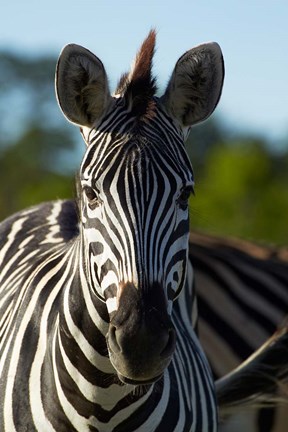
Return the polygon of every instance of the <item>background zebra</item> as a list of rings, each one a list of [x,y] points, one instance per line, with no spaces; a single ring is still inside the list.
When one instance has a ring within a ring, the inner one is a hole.
[[[69,120],[79,125],[87,148],[79,173],[77,205],[68,201],[46,203],[16,214],[1,224],[0,273],[0,380],[1,391],[0,430],[10,432],[37,431],[116,431],[210,431],[217,431],[217,412],[212,375],[191,323],[193,292],[191,283],[176,301],[186,281],[189,226],[188,217],[188,199],[194,184],[192,168],[183,143],[190,126],[208,117],[217,105],[221,92],[224,73],[221,49],[214,43],[199,46],[185,53],[177,63],[165,93],[160,99],[155,97],[156,86],[151,70],[156,33],[152,31],[142,46],[130,73],[123,76],[114,96],[110,96],[105,69],[100,60],[89,51],[76,45],[69,45],[61,52],[56,73],[57,96],[62,111]]]
[[[235,368],[260,346],[282,323],[287,316],[288,306],[288,250],[261,246],[244,241],[210,236],[194,232],[190,237],[190,247],[189,256],[194,268],[199,312],[199,336],[209,360],[216,378],[223,376]],[[279,405],[277,409],[260,410],[260,414],[257,409],[236,417],[227,426],[227,431],[234,431],[285,432],[287,428],[288,413],[286,405]]]

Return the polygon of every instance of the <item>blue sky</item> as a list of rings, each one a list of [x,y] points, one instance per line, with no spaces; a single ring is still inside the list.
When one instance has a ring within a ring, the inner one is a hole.
[[[92,51],[103,61],[110,79],[112,89],[121,73],[128,69],[139,46],[151,28],[156,27],[158,34],[154,68],[160,87],[164,87],[171,73],[175,63],[182,53],[193,46],[206,41],[215,40],[221,45],[225,59],[226,73],[223,95],[217,113],[236,130],[243,128],[260,133],[271,138],[282,139],[286,136],[286,146],[288,138],[288,0],[241,0],[198,1],[194,0],[149,0],[145,1],[129,0],[38,0],[4,0],[1,10],[0,47],[16,50],[28,54],[53,53],[58,54],[64,45],[72,42],[84,45]]]

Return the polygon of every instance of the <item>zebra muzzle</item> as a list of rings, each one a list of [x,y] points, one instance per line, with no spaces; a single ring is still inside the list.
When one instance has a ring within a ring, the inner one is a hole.
[[[164,370],[168,367],[175,349],[176,339],[176,333],[170,318],[167,313],[165,303],[161,309],[159,304],[151,306],[151,302],[146,302],[140,299],[139,292],[131,285],[127,290],[128,295],[124,298],[120,300],[119,308],[111,321],[107,337],[107,344],[111,362],[115,369],[119,378],[123,382],[132,384],[145,384],[157,381],[163,374]]]

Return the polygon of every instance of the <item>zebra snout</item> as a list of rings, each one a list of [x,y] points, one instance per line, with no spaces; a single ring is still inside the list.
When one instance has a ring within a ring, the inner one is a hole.
[[[117,371],[118,376],[123,382],[137,384],[141,384],[150,382],[154,382],[161,377],[165,369],[169,364],[175,349],[176,338],[175,331],[170,317],[167,312],[167,307],[165,297],[159,284],[153,284],[143,292],[138,286],[138,290],[132,283],[126,283],[122,288],[119,297],[119,304],[116,312],[111,320],[107,337],[107,344],[111,363]]]
[[[149,348],[149,352],[151,356],[155,354],[164,359],[171,356],[173,354],[175,347],[176,337],[174,328],[165,329],[161,332],[152,329],[147,331],[142,329],[132,337],[125,333],[125,329],[118,329],[113,325],[111,323],[109,330],[109,347],[115,354],[129,352],[135,349],[138,345]],[[151,331],[151,334],[148,332]]]
[[[156,326],[155,320],[152,319],[153,325],[150,323],[136,322],[134,329],[130,321],[124,324],[117,326],[111,323],[107,337],[107,342],[111,361],[121,381],[126,383],[141,384],[153,383],[161,377],[165,369],[169,364],[175,349],[176,338],[175,331],[171,323],[168,326],[158,322]]]

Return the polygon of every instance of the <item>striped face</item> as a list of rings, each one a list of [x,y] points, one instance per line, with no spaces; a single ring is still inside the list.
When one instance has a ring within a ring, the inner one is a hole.
[[[88,148],[81,167],[81,201],[82,235],[85,248],[90,284],[95,293],[106,303],[110,318],[107,344],[111,361],[122,381],[133,384],[150,382],[160,377],[170,361],[175,348],[175,332],[170,318],[173,301],[184,285],[186,270],[189,226],[188,213],[188,199],[193,187],[193,175],[191,166],[183,145],[183,134],[155,101],[154,114],[150,120],[139,121],[118,98],[112,114],[108,115],[98,127],[89,133]]]
[[[193,187],[193,175],[191,165],[184,148],[182,133],[163,112],[159,106],[155,110],[153,119],[140,123],[118,102],[118,106],[98,127],[90,132],[88,148],[81,167],[82,209],[83,233],[88,257],[90,276],[97,294],[106,301],[109,313],[117,311],[122,291],[127,283],[131,284],[140,292],[153,296],[153,289],[161,290],[169,315],[171,312],[172,302],[181,289],[185,278],[189,224],[188,219],[188,199]]]

